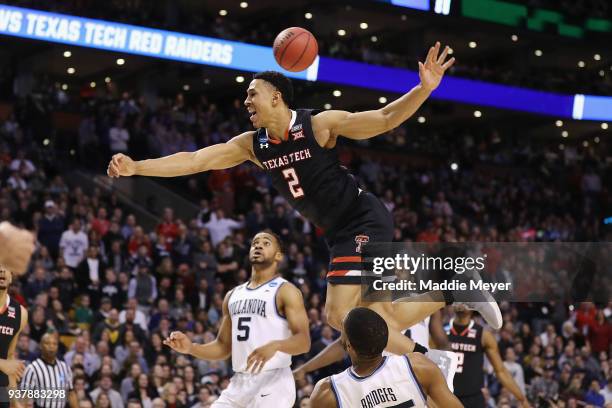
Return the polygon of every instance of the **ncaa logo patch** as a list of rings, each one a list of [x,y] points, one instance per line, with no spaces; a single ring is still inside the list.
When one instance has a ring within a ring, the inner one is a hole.
[[[267,148],[269,147],[267,135],[260,132],[260,134],[258,140],[260,145],[260,149]]]
[[[274,287],[278,285],[278,283],[276,282],[272,282],[267,286],[272,287]]]
[[[8,316],[9,318],[13,318],[14,320],[15,316],[15,312],[16,312],[14,307],[9,306],[8,311]]]
[[[355,243],[357,244],[356,251],[357,253],[361,253],[362,249],[362,246],[368,243],[369,241],[369,236],[365,235],[358,235],[356,236],[355,237]]]
[[[303,129],[303,128],[302,124],[296,124],[298,125],[294,125],[290,130],[292,132],[297,132]]]

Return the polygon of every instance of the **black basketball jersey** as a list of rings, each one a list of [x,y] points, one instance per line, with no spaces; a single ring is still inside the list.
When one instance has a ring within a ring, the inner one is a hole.
[[[482,344],[482,339],[483,327],[472,320],[468,326],[460,326],[456,324],[451,320],[447,333],[449,341],[451,346],[451,350],[459,355],[459,364],[454,379],[454,394],[458,396],[467,396],[481,393],[481,389],[484,385],[484,373],[483,369],[484,357],[484,350]]]
[[[256,157],[272,178],[273,185],[282,196],[289,202],[291,206],[316,225],[327,230],[333,230],[347,219],[351,207],[356,204],[359,190],[356,180],[339,162],[336,148],[328,149],[322,148],[316,141],[311,124],[312,110],[300,109],[292,113],[292,121],[285,141],[280,142],[269,138],[265,128],[258,129],[253,135],[253,150]]]
[[[7,359],[10,344],[19,331],[21,322],[21,307],[19,303],[13,299],[7,296],[8,300],[9,300],[7,305],[3,305],[0,309],[0,359]],[[0,372],[0,387],[4,387],[8,386],[8,376],[2,372]]]

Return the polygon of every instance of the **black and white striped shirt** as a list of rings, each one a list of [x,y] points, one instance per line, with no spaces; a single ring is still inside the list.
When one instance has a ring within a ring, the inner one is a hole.
[[[27,366],[21,382],[20,390],[39,390],[38,395],[42,398],[34,399],[35,407],[46,408],[64,408],[68,400],[68,395],[73,388],[73,381],[72,372],[68,364],[57,358],[54,364],[48,364],[42,358],[38,358]]]

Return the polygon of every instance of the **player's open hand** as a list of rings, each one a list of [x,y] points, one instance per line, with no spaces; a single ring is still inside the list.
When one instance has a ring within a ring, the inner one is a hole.
[[[117,178],[121,176],[131,176],[135,174],[136,167],[135,162],[128,156],[120,153],[113,155],[111,160],[107,169],[107,173],[109,177],[113,177]]]
[[[183,332],[175,331],[170,334],[170,336],[163,341],[163,344],[168,346],[174,350],[181,353],[186,354],[190,354],[193,343]]]
[[[435,46],[431,47],[430,48],[426,58],[425,63],[419,62],[419,75],[421,82],[421,86],[425,89],[431,91],[435,90],[439,85],[446,70],[454,64],[456,58],[452,57],[447,61],[445,61],[448,55],[449,48],[447,45],[443,50],[442,54],[438,55],[440,48],[440,43],[436,42]]]
[[[0,253],[0,266],[5,267],[10,272],[20,275],[24,273],[29,263],[32,254],[35,248],[35,242],[34,235],[28,231],[17,228],[7,222],[2,222],[0,225],[0,247],[2,250]]]
[[[273,341],[265,345],[256,349],[248,356],[247,361],[247,371],[250,371],[255,374],[261,372],[262,369],[266,362],[270,360],[278,350],[277,342]]]
[[[9,359],[4,361],[3,366],[3,370],[6,375],[16,377],[17,381],[21,378],[25,370],[25,366],[24,362],[20,360]]]

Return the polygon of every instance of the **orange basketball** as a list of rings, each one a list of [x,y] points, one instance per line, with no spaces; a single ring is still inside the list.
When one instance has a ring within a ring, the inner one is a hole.
[[[290,27],[279,33],[276,38],[273,45],[273,50],[274,56],[279,65],[288,71],[297,72],[307,69],[314,61],[318,53],[318,45],[314,36],[307,30],[300,27]]]

